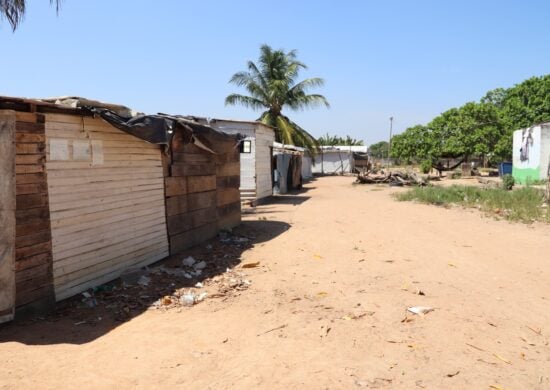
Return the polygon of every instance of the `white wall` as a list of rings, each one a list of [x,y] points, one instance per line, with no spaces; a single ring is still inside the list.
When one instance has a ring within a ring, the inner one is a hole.
[[[349,151],[324,151],[322,154],[320,153],[315,156],[315,164],[312,168],[312,172],[320,174],[322,173],[327,174],[342,174],[342,166],[343,168],[343,172],[347,173],[351,172],[352,160],[352,156]]]
[[[271,169],[272,149],[275,136],[273,129],[262,124],[256,124],[256,188],[256,197],[259,199],[272,195],[273,191],[271,177],[272,174]]]
[[[255,125],[252,123],[225,121],[221,120],[211,121],[210,126],[218,130],[231,134],[241,134],[247,137],[244,139],[251,142],[251,153],[240,153],[240,191],[256,191],[256,148]]]
[[[313,176],[312,169],[312,160],[311,156],[303,155],[302,160],[302,176],[304,179],[308,179],[312,177]]]
[[[546,123],[541,125],[541,158],[540,179],[546,179],[548,174],[548,165],[550,161],[550,123]]]
[[[221,131],[232,134],[241,134],[246,136],[245,140],[251,141],[251,153],[240,153],[241,172],[240,185],[241,195],[252,192],[257,200],[272,195],[271,170],[271,148],[275,139],[275,135],[273,129],[258,122],[242,122],[216,119],[210,122],[210,126]]]

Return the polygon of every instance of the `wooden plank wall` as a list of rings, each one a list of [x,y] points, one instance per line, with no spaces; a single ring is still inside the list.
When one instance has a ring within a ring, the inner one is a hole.
[[[98,118],[82,117],[73,115],[47,114],[46,119],[48,187],[49,191],[53,246],[53,274],[56,299],[60,300],[118,277],[126,268],[148,265],[169,255],[164,198],[164,179],[161,152],[159,145],[150,144],[115,128]],[[64,161],[53,161],[50,148],[53,140],[66,140],[68,144],[68,159]],[[82,154],[82,146],[90,144],[89,156]],[[79,160],[75,151],[75,140],[80,147]]]
[[[0,231],[0,323],[6,322],[12,320],[15,312],[15,296],[16,292],[15,285],[15,235],[16,225],[15,210],[16,206],[15,159],[15,146],[16,128],[15,111],[3,110],[0,113]]]
[[[43,114],[21,112],[17,112],[16,117],[16,201],[17,205],[16,218],[16,304],[19,310],[25,307],[34,307],[40,311],[48,309],[54,303],[52,276],[52,249],[48,193],[47,188],[47,175],[45,165],[45,118]]]
[[[240,185],[240,153],[238,147],[236,147],[232,141],[219,146],[219,152],[216,156],[217,194],[217,206],[218,228],[223,229],[233,228],[241,223],[241,193],[239,189]]]
[[[167,225],[171,253],[175,254],[187,248],[214,237],[220,229],[235,226],[240,223],[239,176],[240,167],[238,150],[234,148],[234,142],[216,145],[221,152],[217,154],[210,153],[190,143],[186,143],[180,133],[176,133],[173,138],[169,154],[164,156],[166,205]]]

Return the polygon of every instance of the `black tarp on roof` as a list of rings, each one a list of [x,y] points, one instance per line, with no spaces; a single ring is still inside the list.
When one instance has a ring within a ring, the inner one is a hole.
[[[227,142],[233,140],[237,145],[243,137],[239,135],[227,134],[210,127],[181,116],[173,116],[164,114],[152,115],[138,115],[131,117],[124,117],[108,109],[89,106],[85,106],[81,109],[94,115],[98,115],[113,126],[127,133],[154,144],[170,145],[170,141],[173,134],[177,131],[182,131],[185,140],[213,153],[216,148],[216,143],[221,142]]]

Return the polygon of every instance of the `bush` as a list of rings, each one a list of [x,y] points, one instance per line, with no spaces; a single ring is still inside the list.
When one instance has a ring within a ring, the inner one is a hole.
[[[430,160],[423,160],[420,165],[421,172],[424,174],[428,174],[431,171],[432,167],[432,161]]]
[[[502,178],[502,185],[504,189],[508,190],[512,190],[515,184],[515,181],[512,175],[508,174],[504,174]]]
[[[460,179],[462,175],[461,172],[457,171],[453,171],[450,175],[450,178],[453,179]]]

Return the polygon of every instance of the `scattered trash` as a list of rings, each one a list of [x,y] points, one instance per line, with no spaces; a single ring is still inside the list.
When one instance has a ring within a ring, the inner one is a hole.
[[[490,389],[499,390],[505,390],[504,387],[499,386],[501,385],[490,385],[489,387]]]
[[[529,329],[538,335],[542,335],[542,329],[540,328],[536,329],[529,326],[525,326]]]
[[[493,356],[502,361],[506,363],[511,365],[512,364],[511,361],[508,360],[495,353],[493,353]]]
[[[142,275],[139,279],[137,283],[139,285],[145,287],[147,287],[151,281],[151,278],[145,275]]]
[[[316,294],[318,295],[316,296],[321,297],[325,297],[329,294],[327,292],[323,291],[320,292]]]
[[[195,284],[195,287],[199,288],[203,288],[204,287],[203,283],[199,282]]]
[[[314,258],[319,260],[324,258],[320,255],[316,254],[313,255]]]
[[[367,311],[357,314],[350,314],[342,317],[340,318],[347,321],[352,320],[356,320],[364,317],[368,315],[371,316],[375,314],[376,313],[371,311]]]
[[[260,263],[258,260],[257,262],[247,263],[242,265],[242,268],[254,268],[259,266],[260,264]]]
[[[449,374],[445,375],[450,378],[455,376],[459,374],[461,372],[457,370],[456,372]]]
[[[415,307],[411,307],[407,308],[407,311],[417,315],[424,315],[432,311],[434,311],[434,308],[429,307],[417,306]]]
[[[195,303],[195,295],[192,293],[188,293],[181,296],[179,301],[182,305],[187,306],[193,306]]]
[[[201,261],[201,262],[194,264],[193,267],[198,273],[199,270],[203,270],[207,265],[205,261]]]
[[[274,331],[286,328],[288,325],[289,324],[284,324],[277,327],[273,328],[261,333],[257,334],[257,336],[260,336]]]
[[[208,295],[207,292],[203,292],[201,293],[197,296],[195,298],[195,303],[198,303],[204,300],[207,296]]]
[[[160,301],[161,305],[166,306],[170,305],[172,304],[172,300],[170,296],[164,296]]]
[[[81,301],[85,306],[89,308],[93,308],[98,305],[98,303],[94,296],[90,293],[89,292],[85,292],[81,294],[83,297],[83,299]]]
[[[453,263],[450,263],[449,261],[448,265],[451,267],[456,268],[458,267]]]
[[[210,244],[209,243],[206,247],[207,250],[212,250],[213,248],[214,247]]]
[[[185,266],[189,267],[193,266],[196,262],[196,261],[193,257],[189,256],[190,257],[187,257],[182,260],[182,264]]]
[[[140,268],[129,268],[122,273],[120,277],[123,283],[123,285],[127,286],[136,285],[141,277],[141,276],[145,275],[146,271]]]
[[[425,296],[425,294],[422,290],[418,289],[416,293],[416,294],[421,296]]]
[[[467,345],[477,350],[484,352],[487,352],[481,348],[478,347],[474,345],[469,343],[464,343]]]

